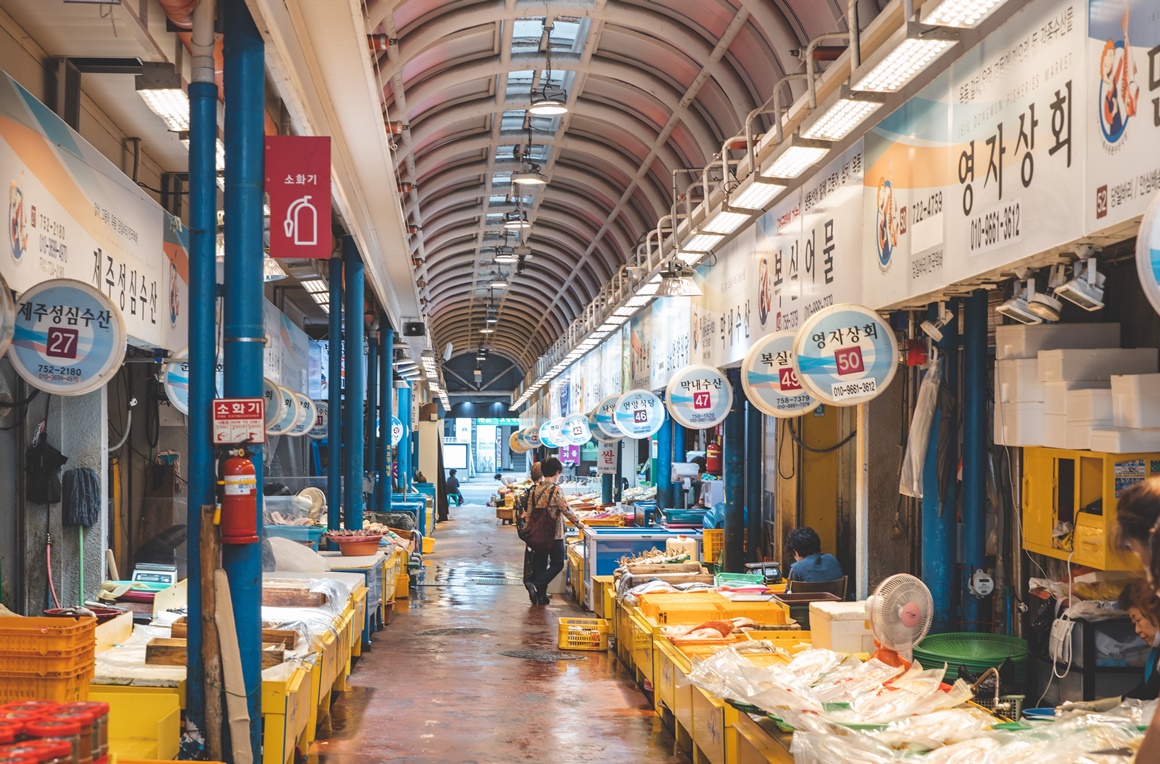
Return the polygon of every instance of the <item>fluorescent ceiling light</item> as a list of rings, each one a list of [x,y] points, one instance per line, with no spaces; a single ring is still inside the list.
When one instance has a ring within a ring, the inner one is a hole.
[[[882,106],[881,100],[868,98],[850,93],[844,93],[806,128],[802,132],[803,138],[837,141],[846,137],[868,117]]]
[[[509,213],[505,213],[504,218],[503,227],[508,230],[520,230],[530,228],[531,226],[527,219],[526,213],[517,211],[514,211]]]
[[[511,179],[512,183],[524,186],[542,186],[547,184],[547,180],[545,176],[536,169],[528,170],[512,174]]]
[[[994,10],[1006,0],[934,0],[923,5],[923,23],[938,26],[966,28],[972,28],[977,26]]]
[[[768,168],[761,173],[764,177],[783,178],[796,178],[821,160],[828,154],[830,146],[826,141],[811,140],[799,138],[794,135],[778,147],[777,155]]]
[[[611,332],[618,328],[624,322],[618,322],[610,320],[606,320],[599,328],[600,331],[604,331]]]
[[[611,323],[618,327],[626,323],[631,318],[631,314],[626,316],[614,314],[606,319],[606,323]]]
[[[724,239],[724,235],[711,233],[697,233],[689,238],[681,245],[681,249],[691,252],[709,252]]]
[[[616,309],[613,313],[613,317],[630,318],[638,312],[639,308],[625,306]]]
[[[594,330],[591,336],[598,339],[601,339],[607,336],[612,330],[611,328],[607,329],[599,328]]]
[[[322,293],[326,293],[330,290],[325,281],[315,279],[307,280],[301,282],[302,287],[308,292],[313,294]]]
[[[498,317],[493,314],[485,317],[485,322],[489,324],[493,324],[498,323]]]
[[[639,294],[629,299],[626,303],[626,307],[639,308],[648,304],[653,298],[655,292],[648,294]]]
[[[746,209],[759,211],[764,209],[786,186],[764,180],[754,174],[748,186],[728,198],[730,206],[740,209]]]
[[[922,38],[906,37],[887,55],[854,85],[853,90],[890,93],[899,91],[916,76],[947,50],[955,44],[954,40],[940,39],[933,37]]]
[[[697,252],[691,252],[680,250],[678,250],[676,254],[677,259],[690,266],[694,266],[705,257],[705,253]]]
[[[711,233],[728,235],[734,232],[744,224],[751,220],[751,214],[731,211],[721,208],[699,227],[700,231]]]
[[[224,171],[225,159],[225,149],[223,141],[219,138],[215,138],[216,143],[215,150],[215,170],[220,173]],[[190,140],[187,135],[179,140],[188,151],[190,146]],[[270,214],[269,213],[267,204],[266,215]]]
[[[150,62],[143,64],[142,72],[135,77],[135,88],[148,107],[165,122],[168,130],[172,132],[182,132],[190,130],[190,102],[182,82],[173,65],[160,62]]]

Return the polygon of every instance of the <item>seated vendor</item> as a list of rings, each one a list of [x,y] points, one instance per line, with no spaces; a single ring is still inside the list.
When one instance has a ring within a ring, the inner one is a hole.
[[[1155,700],[1160,694],[1160,671],[1157,666],[1160,661],[1160,602],[1151,586],[1141,579],[1126,586],[1120,596],[1118,603],[1119,609],[1127,612],[1140,639],[1151,648],[1144,667],[1141,681],[1134,689],[1127,693],[1125,697],[1143,700]]]
[[[815,530],[809,527],[800,527],[790,532],[785,544],[795,560],[790,566],[789,577],[790,581],[819,582],[834,581],[843,577],[843,570],[834,555],[821,553],[821,541]]]

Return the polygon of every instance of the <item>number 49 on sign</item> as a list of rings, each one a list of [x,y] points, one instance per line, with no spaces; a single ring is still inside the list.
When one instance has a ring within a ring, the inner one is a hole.
[[[213,401],[213,441],[215,445],[250,443],[265,443],[265,398],[259,398],[217,399]]]

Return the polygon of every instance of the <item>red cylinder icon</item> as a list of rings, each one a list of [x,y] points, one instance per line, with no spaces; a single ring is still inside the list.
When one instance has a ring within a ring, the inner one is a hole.
[[[222,479],[218,484],[222,486],[220,526],[222,543],[233,544],[255,543],[259,541],[257,534],[257,510],[256,471],[253,463],[243,451],[239,455],[231,456],[224,461],[222,469]]]

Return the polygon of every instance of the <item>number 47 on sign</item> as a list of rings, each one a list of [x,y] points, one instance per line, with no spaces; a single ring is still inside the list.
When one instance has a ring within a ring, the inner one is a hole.
[[[228,444],[257,443],[265,443],[265,398],[216,399],[213,403],[213,443],[219,445]]]

